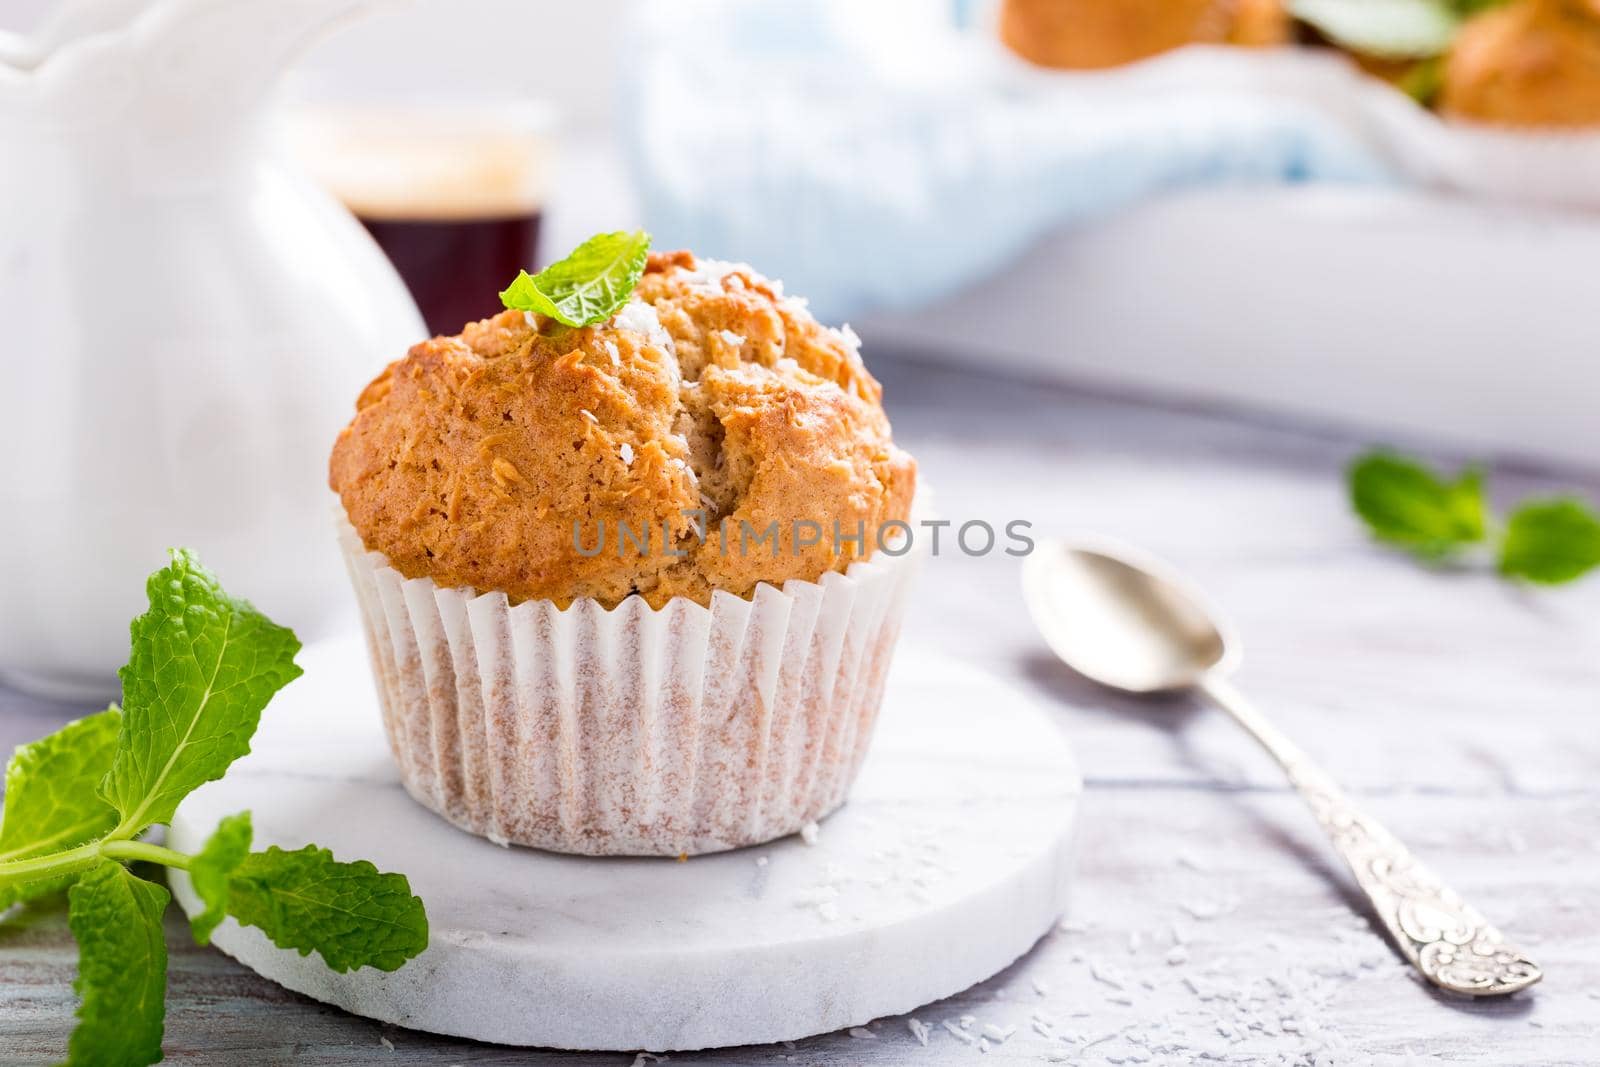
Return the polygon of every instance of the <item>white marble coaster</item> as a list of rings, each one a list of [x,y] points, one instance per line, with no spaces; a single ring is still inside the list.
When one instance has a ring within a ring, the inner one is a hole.
[[[307,672],[267,709],[251,755],[185,802],[168,834],[175,847],[195,851],[223,815],[250,808],[258,846],[318,844],[408,875],[431,918],[428,951],[397,972],[333,973],[318,959],[274,948],[258,931],[226,921],[214,943],[249,967],[293,990],[372,1018],[422,1030],[511,1044],[577,1049],[669,1051],[795,1039],[905,1012],[968,987],[1011,964],[1047,931],[1066,906],[1071,831],[1081,780],[1060,730],[1030,697],[973,669],[900,650],[873,749],[848,805],[822,823],[814,845],[797,838],[691,861],[580,858],[498,846],[457,830],[410,799],[401,789],[382,735],[363,648],[355,638],[309,647],[300,659]],[[177,900],[192,913],[197,902],[183,877],[173,878]]]

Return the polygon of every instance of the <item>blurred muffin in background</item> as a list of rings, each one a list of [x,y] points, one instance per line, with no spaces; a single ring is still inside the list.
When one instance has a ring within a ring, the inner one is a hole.
[[[1040,66],[1070,69],[1101,69],[1129,63],[1192,43],[1228,44],[1255,46],[1279,44],[1288,39],[1289,21],[1281,0],[1003,0],[998,22],[1001,41],[1020,56]]]
[[[1449,116],[1489,123],[1530,126],[1579,127],[1600,124],[1600,0],[1520,0],[1473,17],[1462,29],[1445,66],[1439,108]]]

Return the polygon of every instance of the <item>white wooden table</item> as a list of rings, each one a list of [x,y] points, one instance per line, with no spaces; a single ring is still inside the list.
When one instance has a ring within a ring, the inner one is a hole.
[[[911,364],[869,353],[885,382],[898,437],[915,452],[947,518],[1030,519],[1038,531],[1093,529],[1137,542],[1185,568],[1233,613],[1248,649],[1238,683],[1455,887],[1537,957],[1549,976],[1533,993],[1487,1003],[1447,999],[1421,986],[1367,923],[1361,899],[1275,768],[1224,717],[1182,703],[1115,699],[1074,677],[1047,655],[1022,610],[1016,559],[941,557],[926,571],[906,637],[1028,685],[1056,706],[1086,771],[1080,882],[1070,921],[995,980],[914,1014],[933,1029],[924,1048],[903,1017],[874,1023],[869,1036],[829,1035],[797,1044],[672,1056],[682,1064],[949,1064],[982,1062],[985,1053],[939,1024],[1016,1031],[987,1050],[988,1061],[1109,1063],[1588,1064],[1600,1062],[1600,662],[1600,578],[1567,590],[1528,593],[1481,574],[1435,574],[1369,544],[1344,505],[1341,466],[1364,442],[1337,434]],[[172,912],[167,1055],[175,1063],[626,1064],[632,1057],[500,1049],[383,1027],[289,994],[191,941]],[[60,1055],[71,1025],[74,949],[58,906],[0,924],[0,1063],[39,1063]],[[77,712],[0,690],[0,743],[9,748]],[[1600,474],[1497,468],[1496,495],[1575,487],[1600,500]]]

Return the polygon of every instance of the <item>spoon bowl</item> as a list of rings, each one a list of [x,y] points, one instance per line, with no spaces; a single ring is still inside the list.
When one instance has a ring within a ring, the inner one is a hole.
[[[1108,687],[1134,693],[1162,693],[1194,687],[1205,677],[1228,674],[1238,657],[1238,641],[1204,597],[1163,564],[1133,549],[1106,541],[1084,542],[1042,541],[1024,563],[1024,593],[1031,616],[1054,653],[1079,674]]]

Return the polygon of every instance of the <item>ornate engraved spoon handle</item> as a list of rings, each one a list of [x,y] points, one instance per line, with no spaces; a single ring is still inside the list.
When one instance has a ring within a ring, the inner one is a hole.
[[[1390,832],[1353,806],[1340,788],[1231,686],[1220,679],[1206,679],[1201,688],[1230,714],[1280,763],[1348,865],[1402,954],[1430,981],[1444,989],[1463,995],[1482,996],[1514,993],[1542,979],[1542,970],[1476,911],[1426,869]]]

